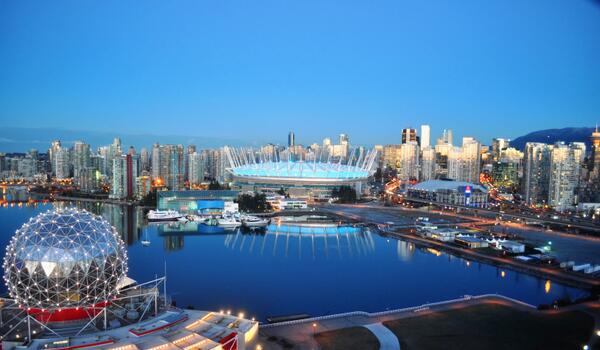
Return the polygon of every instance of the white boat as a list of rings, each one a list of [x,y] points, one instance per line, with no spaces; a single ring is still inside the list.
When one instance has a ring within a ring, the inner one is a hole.
[[[143,239],[141,241],[142,246],[146,247],[150,245],[151,243],[148,238],[147,230],[145,230],[145,233]]]
[[[237,218],[233,216],[225,216],[223,217],[218,219],[218,226],[220,226],[226,228],[234,228],[238,227],[242,225],[242,222]]]
[[[148,221],[154,222],[175,221],[179,220],[182,216],[180,213],[174,210],[150,210],[147,215]]]
[[[241,222],[243,226],[250,228],[256,228],[265,227],[270,223],[270,219],[265,219],[254,216],[248,215],[242,215],[240,219]]]

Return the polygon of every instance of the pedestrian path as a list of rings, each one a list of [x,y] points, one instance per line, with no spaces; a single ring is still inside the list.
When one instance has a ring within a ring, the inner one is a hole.
[[[388,328],[381,323],[374,323],[363,326],[368,329],[378,338],[380,345],[380,350],[400,350],[400,346],[399,341],[395,334]]]

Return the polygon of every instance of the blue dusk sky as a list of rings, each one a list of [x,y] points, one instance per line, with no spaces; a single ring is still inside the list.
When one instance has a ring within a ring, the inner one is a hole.
[[[0,2],[0,126],[45,127],[134,134],[176,135],[284,142],[289,130],[295,130],[298,143],[320,142],[322,138],[348,132],[353,143],[380,144],[399,142],[401,128],[430,123],[434,139],[445,128],[452,128],[456,136],[470,135],[488,144],[492,136],[513,138],[538,129],[589,126],[600,120],[600,2],[588,0],[349,1],[345,0],[259,1],[32,1],[8,0]]]

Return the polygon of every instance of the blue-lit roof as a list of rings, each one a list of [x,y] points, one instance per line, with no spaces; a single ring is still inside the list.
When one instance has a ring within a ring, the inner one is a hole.
[[[233,168],[231,171],[235,176],[252,177],[287,178],[322,179],[359,179],[369,177],[369,172],[366,170],[357,166],[353,166],[330,163],[325,163],[319,162],[315,163],[307,162],[266,162],[258,164],[248,164]]]

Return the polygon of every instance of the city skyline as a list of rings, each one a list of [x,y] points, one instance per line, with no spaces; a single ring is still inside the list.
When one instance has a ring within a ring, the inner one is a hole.
[[[16,2],[3,3],[0,66],[0,126],[52,127],[135,134],[194,135],[205,137],[244,139],[265,130],[281,136],[294,129],[301,144],[344,131],[360,144],[393,144],[402,128],[427,124],[438,130],[452,128],[485,142],[493,137],[513,138],[541,128],[593,126],[600,117],[600,73],[596,68],[600,50],[596,35],[600,30],[600,8],[592,0],[563,3],[534,2],[494,3],[483,9],[475,2],[464,3],[459,9],[445,4],[403,4],[390,2],[382,5],[321,3],[274,4],[261,11],[243,4],[147,4],[141,12],[131,3],[50,5],[31,6]]]

